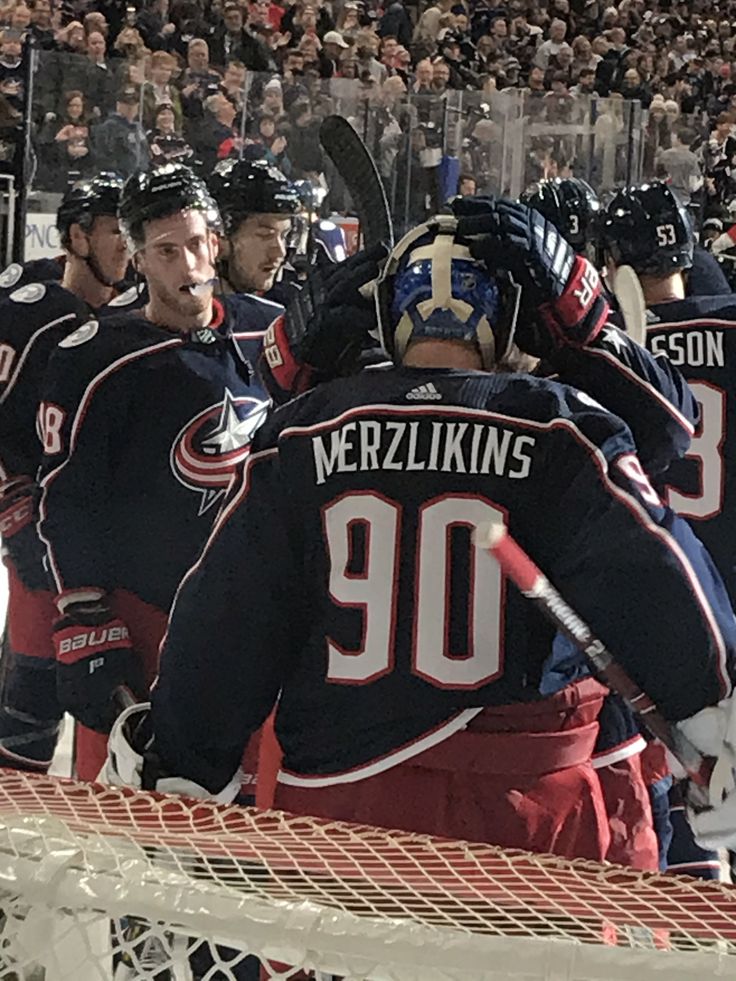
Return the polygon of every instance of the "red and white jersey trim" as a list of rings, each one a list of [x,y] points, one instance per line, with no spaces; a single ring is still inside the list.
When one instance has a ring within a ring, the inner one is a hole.
[[[282,769],[279,773],[277,779],[279,783],[291,786],[306,788],[324,787],[355,782],[377,775],[402,763],[441,743],[464,728],[482,711],[483,707],[465,709],[445,723],[441,723],[438,727],[384,756],[346,771],[333,774],[305,775]]]
[[[599,754],[594,754],[592,758],[592,764],[594,769],[602,768],[629,758],[642,752],[646,747],[647,743],[641,735],[637,734],[625,742],[619,744],[612,749]]]

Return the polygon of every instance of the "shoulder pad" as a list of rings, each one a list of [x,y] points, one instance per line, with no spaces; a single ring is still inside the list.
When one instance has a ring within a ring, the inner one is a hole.
[[[92,339],[97,333],[99,329],[99,322],[96,320],[90,320],[79,327],[61,341],[59,343],[59,347],[67,349],[76,347],[81,345]]]
[[[0,275],[0,288],[5,289],[10,289],[17,284],[23,274],[23,266],[18,263],[10,263],[3,271]]]
[[[42,283],[34,282],[36,283],[29,283],[17,289],[9,295],[9,299],[16,303],[32,304],[41,300],[46,294],[46,286]]]
[[[109,301],[107,306],[112,308],[128,306],[137,300],[141,295],[145,287],[142,283],[131,287]]]

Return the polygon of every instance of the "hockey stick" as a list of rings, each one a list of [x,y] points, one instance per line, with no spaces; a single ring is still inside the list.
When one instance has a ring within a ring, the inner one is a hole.
[[[363,247],[367,249],[382,243],[392,248],[394,241],[393,225],[385,191],[373,159],[360,136],[344,117],[337,115],[329,115],[322,122],[319,135],[321,146],[334,165],[345,184],[358,214],[363,240]]]
[[[621,696],[652,735],[661,741],[679,762],[694,784],[703,789],[708,787],[714,761],[703,756],[680,731],[665,719],[654,702],[639,688],[591,629],[566,602],[535,563],[509,534],[501,520],[478,526],[475,536],[476,547],[488,550],[498,563],[502,571],[519,589],[552,623],[563,634],[574,643],[586,657],[600,679],[612,690]],[[707,795],[701,793],[702,804],[707,805]]]
[[[641,346],[645,346],[647,325],[646,303],[638,276],[632,267],[628,265],[624,265],[617,268],[613,285],[614,294],[618,302],[624,321],[627,334],[637,343]]]

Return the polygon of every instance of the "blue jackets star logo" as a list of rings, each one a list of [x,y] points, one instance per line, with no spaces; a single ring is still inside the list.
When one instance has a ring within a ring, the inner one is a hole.
[[[269,402],[253,397],[235,397],[226,389],[223,401],[205,409],[186,424],[177,436],[170,453],[170,466],[178,481],[188,488],[200,494],[199,515],[205,513],[225,494],[234,470],[247,457],[253,436],[266,417]]]

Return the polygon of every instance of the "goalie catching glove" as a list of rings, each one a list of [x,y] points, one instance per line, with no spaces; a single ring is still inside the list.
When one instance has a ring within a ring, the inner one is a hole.
[[[61,615],[55,623],[53,636],[56,661],[57,696],[61,707],[82,724],[101,733],[109,732],[118,712],[112,698],[117,687],[126,687],[137,697],[147,692],[141,659],[134,652],[127,626],[112,613],[100,594],[91,591],[56,598]]]
[[[508,270],[522,289],[515,341],[524,352],[540,357],[549,357],[564,346],[581,347],[593,341],[607,320],[609,308],[601,289],[598,271],[585,257],[576,254],[557,229],[538,212],[520,203],[502,199],[496,200],[480,198],[458,203],[455,209],[458,220],[458,234],[468,239],[470,252],[475,258],[483,260],[492,274],[502,270]]]
[[[337,264],[316,266],[285,312],[266,332],[260,374],[274,402],[280,404],[321,382],[353,373],[357,370],[360,353],[368,341],[369,331],[376,328],[374,304],[371,296],[366,296],[362,290],[378,277],[381,263],[388,254],[384,246],[380,245]]]
[[[217,794],[212,794],[199,784],[185,778],[169,776],[163,773],[159,762],[152,748],[151,705],[147,701],[128,706],[117,717],[110,732],[107,759],[98,777],[98,782],[113,786],[129,786],[139,789],[151,790],[159,793],[174,794],[224,804],[232,803],[241,789],[242,775],[239,769],[228,784]]]

